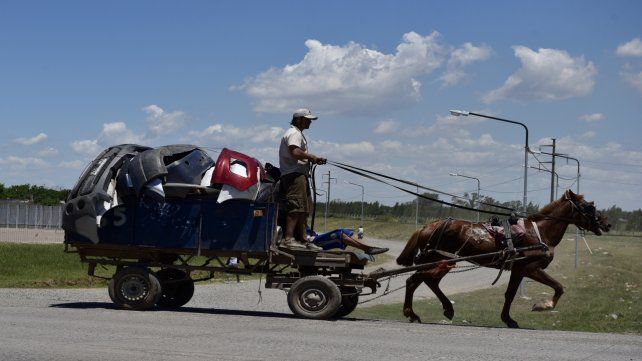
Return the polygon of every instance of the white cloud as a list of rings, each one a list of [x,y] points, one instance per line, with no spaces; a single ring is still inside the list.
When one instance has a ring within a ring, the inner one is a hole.
[[[519,58],[522,64],[521,68],[507,78],[503,86],[487,93],[483,98],[484,103],[491,103],[507,98],[525,101],[538,100],[557,100],[586,95],[592,91],[595,82],[594,77],[598,72],[592,62],[585,60],[582,56],[573,58],[566,51],[553,49],[540,49],[536,52],[524,46],[513,46],[515,56]]]
[[[600,113],[594,113],[590,114],[585,114],[580,116],[579,119],[588,122],[596,122],[601,121],[605,119],[604,115]]]
[[[407,137],[422,137],[436,134],[447,133],[462,137],[469,137],[470,135],[466,127],[487,121],[483,118],[472,116],[456,116],[450,115],[444,116],[438,115],[435,121],[428,125],[424,123],[404,128],[401,132],[401,134]],[[488,115],[490,112],[486,112]]]
[[[386,140],[386,141],[381,142],[381,148],[385,150],[392,150],[397,151],[401,150],[403,146],[401,142],[397,141]]]
[[[377,134],[389,134],[394,133],[397,129],[399,125],[399,123],[395,121],[391,120],[383,120],[385,121],[380,121],[374,129],[373,132]]]
[[[312,142],[314,143],[310,145],[311,152],[316,155],[325,157],[332,160],[339,159],[344,161],[348,161],[357,163],[360,161],[371,160],[372,156],[375,152],[375,148],[373,144],[367,141],[363,141],[354,143],[338,143],[320,140]]]
[[[48,147],[44,148],[35,154],[41,157],[46,157],[55,156],[59,154],[58,150],[52,147]]]
[[[30,169],[46,167],[47,163],[40,158],[30,157],[25,157],[9,156],[5,158],[0,158],[0,165],[9,167],[9,169]]]
[[[31,145],[35,144],[40,143],[46,140],[49,137],[44,133],[39,133],[39,134],[33,137],[29,138],[20,138],[14,139],[14,142],[25,145]]]
[[[630,73],[626,72],[628,73],[621,73],[621,77],[631,86],[635,88],[638,92],[642,93],[642,72],[636,73]]]
[[[624,44],[619,45],[615,53],[620,56],[629,56],[642,57],[642,42],[639,38],[635,38],[630,41]]]
[[[128,129],[126,124],[123,122],[114,122],[112,123],[107,123],[103,124],[103,128],[98,138],[98,142],[102,145],[111,146],[111,145],[128,143],[136,143],[136,144],[145,142],[144,136],[135,134],[132,130]]]
[[[58,164],[59,169],[60,168],[69,169],[82,169],[82,168],[85,164],[85,163],[79,160],[76,160],[72,161],[63,161]]]
[[[463,145],[477,147],[477,146],[484,147],[494,146],[499,144],[493,138],[490,134],[482,134],[478,139],[462,138],[454,138],[457,142]]]
[[[444,86],[451,86],[456,84],[463,80],[466,75],[463,69],[465,66],[477,61],[485,60],[489,58],[492,52],[491,48],[484,44],[478,47],[475,46],[470,43],[466,43],[452,52],[448,61],[446,71],[440,78]]]
[[[252,126],[243,128],[228,124],[214,124],[201,131],[191,131],[187,134],[193,139],[196,139],[202,142],[214,141],[224,145],[228,145],[243,146],[244,143],[271,143],[276,144],[285,131],[282,127],[272,127],[265,125]]]
[[[179,129],[184,125],[186,118],[185,113],[181,111],[177,111],[169,113],[158,106],[153,104],[143,108],[144,111],[148,114],[147,121],[148,126],[151,132],[157,135],[162,135],[172,133]]]
[[[419,101],[421,82],[415,78],[431,73],[441,65],[445,58],[448,49],[439,43],[439,33],[434,32],[425,37],[412,31],[403,35],[403,42],[398,45],[394,54],[385,54],[376,50],[369,49],[360,44],[351,42],[343,46],[324,44],[317,40],[310,39],[305,42],[308,52],[299,63],[278,68],[272,68],[247,80],[240,86],[231,88],[243,90],[257,101],[253,110],[260,112],[287,112],[302,106],[309,106],[321,113],[341,113],[346,114],[371,113],[389,106],[412,103]]]
[[[73,141],[70,145],[75,152],[83,155],[90,156],[94,156],[98,154],[102,149],[102,147],[98,145],[98,140],[76,140],[78,141]]]
[[[580,139],[584,140],[588,140],[592,139],[596,136],[596,132],[594,131],[588,131],[586,132],[580,136]]]

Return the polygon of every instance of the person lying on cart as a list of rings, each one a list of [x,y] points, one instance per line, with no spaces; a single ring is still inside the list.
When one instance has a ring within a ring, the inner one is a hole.
[[[309,236],[311,240],[316,246],[320,247],[324,250],[334,249],[335,248],[344,249],[349,246],[362,250],[366,255],[374,255],[387,252],[390,248],[385,248],[370,246],[365,244],[353,237],[354,233],[349,229],[336,229],[332,231],[320,234],[317,234],[308,227],[306,227]]]

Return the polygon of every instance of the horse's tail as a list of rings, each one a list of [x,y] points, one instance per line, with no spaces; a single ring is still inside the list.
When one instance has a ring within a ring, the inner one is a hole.
[[[405,247],[396,260],[397,264],[405,266],[410,266],[414,263],[414,259],[420,247],[431,244],[434,238],[440,238],[443,234],[443,233],[450,224],[451,220],[447,219],[448,220],[438,220],[433,222],[414,232],[408,241]],[[439,240],[437,240],[437,245],[433,245],[435,248],[439,244]]]
[[[396,260],[397,264],[404,266],[410,266],[413,264],[414,258],[417,252],[419,238],[420,234],[423,229],[419,229],[414,232],[408,241],[405,247],[401,253]]]

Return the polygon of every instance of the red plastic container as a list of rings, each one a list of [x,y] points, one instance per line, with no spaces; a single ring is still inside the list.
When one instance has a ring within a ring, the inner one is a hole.
[[[243,192],[253,185],[257,184],[259,180],[258,178],[259,170],[261,179],[265,179],[265,172],[259,161],[254,158],[238,152],[223,148],[216,162],[214,172],[211,180],[212,184],[225,184],[230,185]],[[232,165],[238,163],[245,167],[247,173],[245,177],[237,174],[233,173],[231,169]]]

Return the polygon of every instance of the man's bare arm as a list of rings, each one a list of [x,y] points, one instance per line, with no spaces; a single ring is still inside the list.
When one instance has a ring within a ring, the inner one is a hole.
[[[295,145],[291,145],[288,147],[293,157],[299,160],[310,160],[311,163],[316,164],[324,164],[328,161],[326,159],[322,157],[318,157],[310,153],[308,153],[304,151],[299,147]]]

